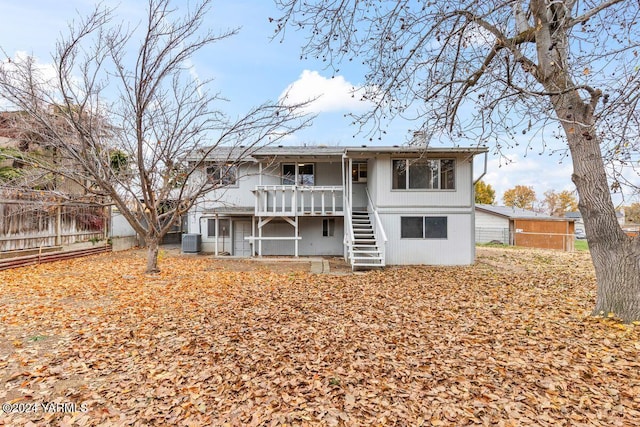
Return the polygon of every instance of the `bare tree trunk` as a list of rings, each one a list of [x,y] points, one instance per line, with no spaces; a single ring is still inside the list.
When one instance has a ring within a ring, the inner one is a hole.
[[[147,261],[146,274],[158,273],[160,271],[158,267],[159,240],[159,239],[155,238],[151,238],[146,241],[148,250],[147,253]]]
[[[597,286],[597,298],[593,314],[607,316],[611,314],[627,323],[640,319],[640,244],[638,239],[632,239],[623,232],[617,221],[615,209],[612,201],[600,148],[600,141],[591,123],[590,106],[569,95],[564,100],[554,103],[561,119],[571,118],[571,121],[562,121],[568,139],[574,170],[572,177],[579,195],[579,208],[583,218],[591,255],[596,274]]]

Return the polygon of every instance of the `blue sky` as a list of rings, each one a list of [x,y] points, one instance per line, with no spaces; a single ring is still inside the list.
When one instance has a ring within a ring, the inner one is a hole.
[[[351,97],[350,89],[363,83],[364,70],[353,64],[340,67],[340,73],[332,78],[332,72],[321,61],[300,60],[300,48],[304,41],[305,34],[289,30],[284,41],[270,39],[275,27],[267,18],[279,16],[271,0],[235,0],[214,2],[208,25],[215,30],[242,27],[239,34],[205,49],[193,59],[194,69],[201,78],[214,78],[212,89],[220,92],[229,101],[219,106],[230,116],[237,115],[267,100],[277,100],[289,87],[294,95],[304,100],[321,94],[313,109],[318,115],[312,126],[293,136],[288,143],[340,145],[391,145],[405,143],[411,134],[413,123],[399,120],[388,124],[387,135],[380,141],[370,142],[367,134],[359,134],[344,115],[349,112],[361,112],[369,106]],[[55,47],[55,41],[73,19],[90,12],[95,2],[90,0],[68,0],[61,2],[38,0],[21,1],[0,0],[0,46],[6,55],[12,57],[21,51],[34,56],[44,64],[51,62],[51,53]],[[507,152],[509,163],[495,155],[490,155],[487,174],[484,179],[496,189],[499,204],[503,191],[518,184],[533,186],[540,200],[546,190],[575,190],[570,178],[572,168],[567,158],[560,164],[560,155],[550,156],[526,149],[527,141],[523,139],[523,143]],[[107,5],[119,5],[120,16],[134,23],[139,22],[143,17],[146,0],[128,0],[119,2],[103,1]],[[187,1],[173,2],[179,7]]]

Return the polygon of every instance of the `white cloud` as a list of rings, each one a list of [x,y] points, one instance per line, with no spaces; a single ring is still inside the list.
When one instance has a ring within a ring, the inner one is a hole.
[[[54,90],[57,73],[55,65],[51,63],[43,63],[39,61],[37,57],[30,56],[27,52],[21,51],[16,51],[12,58],[8,58],[0,62],[0,66],[10,79],[16,79],[12,82],[18,86],[25,85],[21,78],[26,69],[32,69],[37,83],[41,89],[48,91]],[[11,109],[16,107],[10,101],[4,98],[0,100],[0,109]]]
[[[279,98],[281,102],[292,103],[301,103],[313,100],[307,110],[312,113],[344,111],[354,112],[366,110],[371,107],[371,103],[367,101],[362,101],[361,98],[365,91],[364,87],[355,86],[349,82],[342,76],[336,76],[332,78],[327,78],[322,76],[316,71],[304,70],[298,79],[287,87],[282,93]]]
[[[524,157],[515,154],[509,156],[510,163],[506,163],[504,159],[493,158],[488,161],[487,168],[487,173],[482,179],[496,190],[496,204],[502,204],[502,197],[505,191],[518,185],[532,186],[539,200],[544,199],[544,192],[548,190],[561,191],[565,190],[574,191],[575,187],[570,179],[573,169],[569,159],[565,159],[560,165],[556,159],[548,159]]]
[[[15,51],[13,58],[3,61],[2,66],[11,68],[18,64],[25,64],[29,61],[32,61],[32,67],[38,74],[41,81],[48,84],[52,84],[56,78],[57,74],[56,68],[53,63],[41,63],[38,58],[30,55],[24,51]]]

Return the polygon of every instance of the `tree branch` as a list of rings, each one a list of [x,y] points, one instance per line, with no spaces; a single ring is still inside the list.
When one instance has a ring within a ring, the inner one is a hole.
[[[602,11],[616,4],[623,2],[625,0],[608,0],[583,14],[579,16],[568,21],[567,26],[572,27],[579,23],[585,22]]]

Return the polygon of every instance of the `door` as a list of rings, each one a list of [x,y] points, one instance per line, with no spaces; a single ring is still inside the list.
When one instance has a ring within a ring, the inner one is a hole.
[[[250,241],[245,238],[250,237],[252,232],[252,227],[250,221],[234,221],[234,252],[234,256],[245,257],[251,257],[251,248]]]

